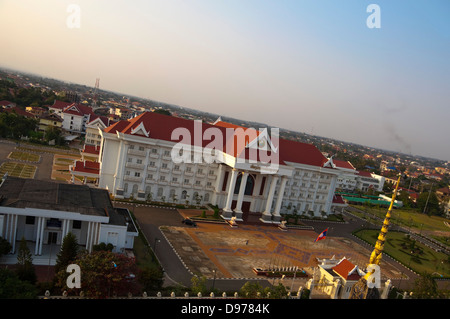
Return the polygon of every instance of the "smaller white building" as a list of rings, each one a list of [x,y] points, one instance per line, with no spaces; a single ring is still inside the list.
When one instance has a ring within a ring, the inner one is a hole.
[[[308,281],[307,286],[312,292],[310,298],[314,299],[316,295],[328,295],[330,299],[349,299],[352,288],[366,273],[351,262],[345,257],[337,260],[334,255],[332,258],[317,259],[320,264],[319,264],[315,270],[313,278]],[[392,285],[390,280],[388,280],[384,283],[384,287],[379,288],[381,299],[386,299]]]
[[[127,209],[113,208],[108,191],[81,185],[77,185],[37,180],[6,177],[0,186],[0,236],[6,239],[12,246],[11,254],[15,253],[18,246],[17,243],[23,238],[29,242],[34,243],[34,248],[31,252],[38,256],[42,255],[43,247],[47,245],[61,245],[64,237],[70,232],[75,235],[79,244],[85,246],[88,251],[92,251],[93,246],[102,242],[114,244],[114,252],[120,252],[126,249],[133,249],[134,237],[138,236],[137,228]]]
[[[370,189],[373,189],[375,191],[382,192],[385,181],[385,177],[372,173],[365,171],[358,171],[349,161],[345,161],[333,159],[333,162],[335,166],[341,173],[337,180],[336,188],[344,192],[352,192],[359,191],[366,192]]]

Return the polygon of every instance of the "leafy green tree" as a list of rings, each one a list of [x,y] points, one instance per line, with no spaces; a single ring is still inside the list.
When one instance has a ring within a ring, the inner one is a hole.
[[[163,284],[163,272],[161,268],[159,267],[149,267],[148,266],[140,270],[138,274],[138,281],[142,286],[145,291],[153,291],[161,289]]]
[[[191,279],[191,289],[194,294],[198,294],[199,292],[203,295],[207,293],[208,292],[207,289],[206,285],[207,279],[205,276],[193,276]]]
[[[171,116],[172,115],[171,112],[165,109],[157,109],[152,112],[157,113]]]
[[[10,252],[12,248],[11,244],[5,239],[1,237],[0,238],[0,257]]]
[[[37,298],[38,292],[36,287],[28,281],[24,281],[19,278],[16,273],[11,270],[7,269],[0,268],[0,299],[32,299]]]
[[[283,299],[287,298],[288,291],[286,287],[282,284],[280,283],[276,286],[274,286],[265,288],[264,292],[266,296],[267,296],[270,291],[270,298],[277,299]]]
[[[93,251],[112,251],[114,249],[114,245],[110,243],[107,244],[103,242],[102,242],[98,244],[93,246]]]
[[[427,273],[420,275],[415,281],[414,286],[412,291],[413,293],[413,298],[418,299],[428,299],[437,297],[439,295],[436,281],[433,278],[431,274]]]
[[[23,116],[19,115],[14,112],[10,113],[4,112],[0,114],[0,137],[6,137],[18,139],[22,136],[30,136],[30,132],[34,131],[37,125],[37,121],[32,118],[27,118]]]
[[[426,208],[425,213],[430,216],[431,215],[441,215],[441,211],[438,199],[436,195],[432,190],[431,194],[428,192],[424,192],[420,194],[418,199],[417,202],[417,206],[421,213],[422,212],[423,212],[426,206]]]
[[[137,268],[135,263],[135,259],[126,256],[122,254],[115,253],[108,251],[98,251],[90,253],[85,252],[81,254],[75,259],[73,263],[79,266],[81,270],[81,291],[83,291],[87,297],[101,299],[111,297],[115,295],[120,296],[124,296],[129,293],[136,294],[140,292],[141,288],[136,279]],[[76,288],[69,289],[66,285],[66,281],[69,274],[63,269],[56,274],[56,282],[55,286],[61,288],[61,291],[66,290],[69,294],[74,293],[79,293],[80,289]]]
[[[62,270],[66,270],[67,266],[75,260],[77,256],[79,251],[79,247],[78,242],[76,237],[73,233],[69,232],[63,239],[60,251],[57,254],[57,258],[55,266],[55,274]]]
[[[258,292],[260,296],[263,296],[265,292],[263,287],[262,287],[260,283],[256,282],[252,282],[248,281],[240,288],[239,295],[246,298],[258,298]]]
[[[27,243],[24,237],[22,237],[19,247],[18,252],[16,268],[16,273],[20,280],[28,281],[33,284],[38,280],[36,274],[35,269],[32,263],[32,256],[30,251],[27,245]]]
[[[50,142],[50,141],[54,140],[56,145],[58,145],[62,146],[66,144],[66,142],[63,136],[61,129],[57,127],[50,126],[46,128],[44,136],[46,142]]]

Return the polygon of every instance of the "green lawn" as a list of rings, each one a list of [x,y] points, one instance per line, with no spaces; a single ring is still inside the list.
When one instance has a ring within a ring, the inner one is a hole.
[[[443,253],[437,252],[426,246],[416,241],[410,239],[405,233],[392,231],[388,232],[383,252],[389,255],[418,273],[423,273],[427,272],[432,274],[437,277],[443,274],[443,277],[450,278],[450,257]],[[370,230],[364,229],[355,233],[355,235],[374,246],[377,239],[379,232],[378,230]]]
[[[35,173],[36,169],[36,166],[24,164],[22,163],[8,162],[4,162],[0,167],[0,176],[3,176],[7,171],[8,175],[16,177],[27,178],[34,178]]]
[[[429,230],[436,230],[441,231],[450,232],[450,228],[444,225],[444,221],[448,221],[445,218],[437,216],[429,216],[425,214],[420,213],[410,209],[393,209],[391,215],[391,222],[402,226],[408,228],[410,227],[419,230],[421,229],[426,231]],[[364,206],[354,206],[357,208],[368,213],[373,214],[383,219],[386,215],[387,209],[383,208],[370,207]]]
[[[26,152],[16,151],[12,151],[8,156],[9,159],[16,160],[21,160],[33,162],[37,162],[40,160],[40,156],[39,155]]]

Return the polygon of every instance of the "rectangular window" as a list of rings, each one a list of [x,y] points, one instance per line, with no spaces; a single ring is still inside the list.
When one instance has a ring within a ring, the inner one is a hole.
[[[135,177],[140,177],[140,172],[135,172],[135,176],[134,174]]]
[[[29,225],[34,225],[35,223],[35,217],[33,216],[26,216],[26,224]]]
[[[225,173],[223,182],[222,187],[222,191],[225,191],[226,190],[227,182],[229,173],[227,170]]]
[[[264,176],[262,180],[260,190],[259,195],[263,195],[265,183],[266,181],[266,177]]]
[[[81,229],[81,224],[82,222],[78,220],[73,220],[73,226],[72,224],[73,229]]]

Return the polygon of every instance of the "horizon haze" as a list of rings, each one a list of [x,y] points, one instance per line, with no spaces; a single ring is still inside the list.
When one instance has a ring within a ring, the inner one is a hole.
[[[329,1],[259,0],[239,1],[171,0],[167,1],[73,0],[2,0],[0,4],[0,26],[4,31],[1,36],[4,47],[0,53],[0,64],[4,67],[69,82],[92,86],[99,77],[101,89],[130,95],[233,118],[264,123],[272,126],[377,148],[450,161],[449,125],[450,111],[450,59],[450,2],[444,0],[422,1],[351,0],[343,2]],[[374,17],[367,7],[375,3],[379,9],[379,28],[370,28],[368,20]]]

